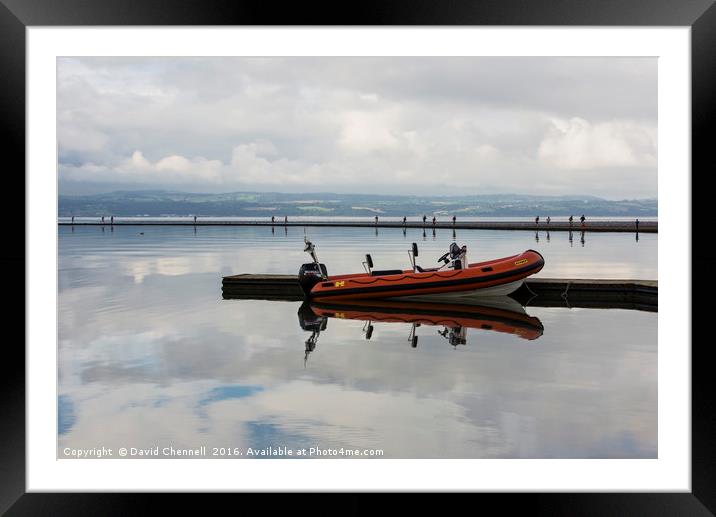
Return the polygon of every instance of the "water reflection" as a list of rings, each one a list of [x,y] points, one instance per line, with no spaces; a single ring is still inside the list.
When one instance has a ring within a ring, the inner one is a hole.
[[[319,315],[312,311],[307,301],[299,307],[298,315],[299,323],[302,330],[311,333],[310,337],[305,341],[305,347],[304,366],[305,366],[309,356],[315,349],[321,332],[327,329],[328,316]]]
[[[544,328],[540,320],[526,313],[523,306],[512,298],[506,297],[483,298],[478,303],[462,304],[433,303],[389,300],[358,300],[346,302],[304,302],[299,309],[298,314],[299,324],[304,331],[311,332],[311,336],[305,341],[305,361],[310,353],[314,351],[321,333],[327,330],[328,319],[365,321],[362,331],[366,340],[370,340],[374,331],[373,323],[403,324],[409,330],[408,339],[412,348],[417,348],[419,336],[418,328],[425,326],[441,327],[436,332],[452,346],[466,345],[468,341],[468,329],[511,334],[526,340],[535,340],[542,335]]]
[[[257,447],[268,445],[383,448],[387,458],[657,458],[657,312],[615,309],[565,309],[564,300],[525,309],[545,327],[535,342],[513,332],[499,332],[495,321],[491,330],[462,323],[449,313],[445,325],[420,321],[436,318],[434,311],[397,322],[316,316],[317,336],[308,343],[309,358],[304,368],[305,344],[314,331],[296,324],[300,301],[222,300],[218,290],[223,275],[246,273],[295,274],[295,265],[304,262],[302,227],[295,227],[286,238],[265,228],[204,227],[195,235],[190,227],[115,227],[113,231],[79,226],[59,229],[58,308],[58,452],[65,447],[150,447],[158,444]],[[536,248],[547,257],[546,278],[656,278],[657,234],[641,233],[638,246],[630,234],[590,233],[590,248],[571,247],[560,238]],[[388,268],[407,262],[400,228],[382,228],[376,239],[373,228],[307,228],[310,237],[320,244],[321,258],[336,273],[356,271],[367,251]],[[534,246],[532,232],[461,231],[477,262]],[[429,239],[419,250],[427,262],[442,255],[452,232],[442,229],[436,240]],[[409,242],[419,239],[422,229],[407,228]],[[521,318],[510,314],[506,319],[514,327]],[[527,325],[529,332],[540,333],[536,325]]]

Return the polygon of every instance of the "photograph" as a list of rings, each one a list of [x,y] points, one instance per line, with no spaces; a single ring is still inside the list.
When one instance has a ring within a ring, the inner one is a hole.
[[[56,58],[57,232],[57,459],[65,459],[447,459],[659,459],[658,364],[658,58],[653,56],[67,56]]]
[[[349,493],[347,510],[357,510],[361,493],[462,493],[499,498],[506,510],[548,515],[657,514],[707,515],[716,506],[710,472],[714,460],[711,382],[703,332],[710,304],[698,300],[710,292],[708,238],[703,238],[709,205],[702,182],[712,120],[714,7],[628,0],[618,8],[583,0],[559,6],[425,4],[425,10],[388,3],[376,14],[310,19],[291,8],[282,14],[262,6],[249,13],[229,4],[199,9],[179,1],[127,5],[108,0],[90,4],[69,0],[62,9],[43,0],[0,0],[0,61],[7,78],[1,90],[8,177],[7,201],[20,201],[24,241],[6,247],[8,293],[24,281],[25,303],[9,304],[9,319],[24,319],[24,348],[9,346],[2,398],[6,425],[0,453],[0,515],[120,515],[157,512],[159,504],[206,493],[307,493]]]

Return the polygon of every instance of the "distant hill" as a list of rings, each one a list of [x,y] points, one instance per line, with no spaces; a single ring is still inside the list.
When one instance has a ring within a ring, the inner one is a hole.
[[[296,194],[278,193],[238,192],[215,194],[201,194],[153,190],[149,191],[118,191],[109,193],[88,195],[60,195],[59,200],[59,216],[99,216],[104,215],[127,216],[243,216],[250,217],[312,215],[347,216],[451,216],[464,217],[485,216],[561,216],[586,214],[590,216],[657,216],[657,199],[645,199],[611,201],[592,196],[538,196],[513,194],[456,196],[415,196],[315,193]]]

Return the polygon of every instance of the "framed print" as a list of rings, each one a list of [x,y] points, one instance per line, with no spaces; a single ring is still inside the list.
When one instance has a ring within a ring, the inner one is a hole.
[[[35,514],[52,504],[66,515],[88,505],[103,513],[132,511],[123,495],[90,496],[92,492],[519,492],[531,508],[598,514],[617,507],[625,512],[709,514],[713,509],[713,401],[702,329],[709,318],[694,294],[709,292],[711,256],[698,237],[707,217],[706,189],[692,189],[710,146],[716,9],[710,1],[677,6],[664,2],[522,6],[518,3],[368,3],[349,17],[328,10],[211,3],[198,8],[187,2],[131,4],[3,0],[0,10],[4,149],[12,158],[16,190],[23,193],[24,242],[6,244],[5,268],[25,271],[25,350],[13,346],[2,396],[5,412],[0,507],[10,515]]]

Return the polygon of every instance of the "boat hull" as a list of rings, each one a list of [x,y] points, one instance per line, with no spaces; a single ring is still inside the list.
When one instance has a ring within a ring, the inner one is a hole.
[[[379,276],[373,276],[365,273],[350,275],[331,276],[327,280],[314,286],[310,294],[313,299],[333,299],[337,300],[360,299],[423,297],[437,298],[441,297],[482,296],[502,296],[515,291],[527,277],[539,272],[544,267],[544,260],[541,254],[533,250],[528,250],[520,254],[495,260],[471,264],[466,269],[418,272],[409,270],[398,273]]]
[[[520,279],[515,281],[488,287],[480,288],[475,290],[416,295],[400,296],[389,299],[420,301],[443,301],[448,302],[453,301],[459,303],[473,298],[494,297],[506,296],[514,292],[523,285],[525,279]]]

